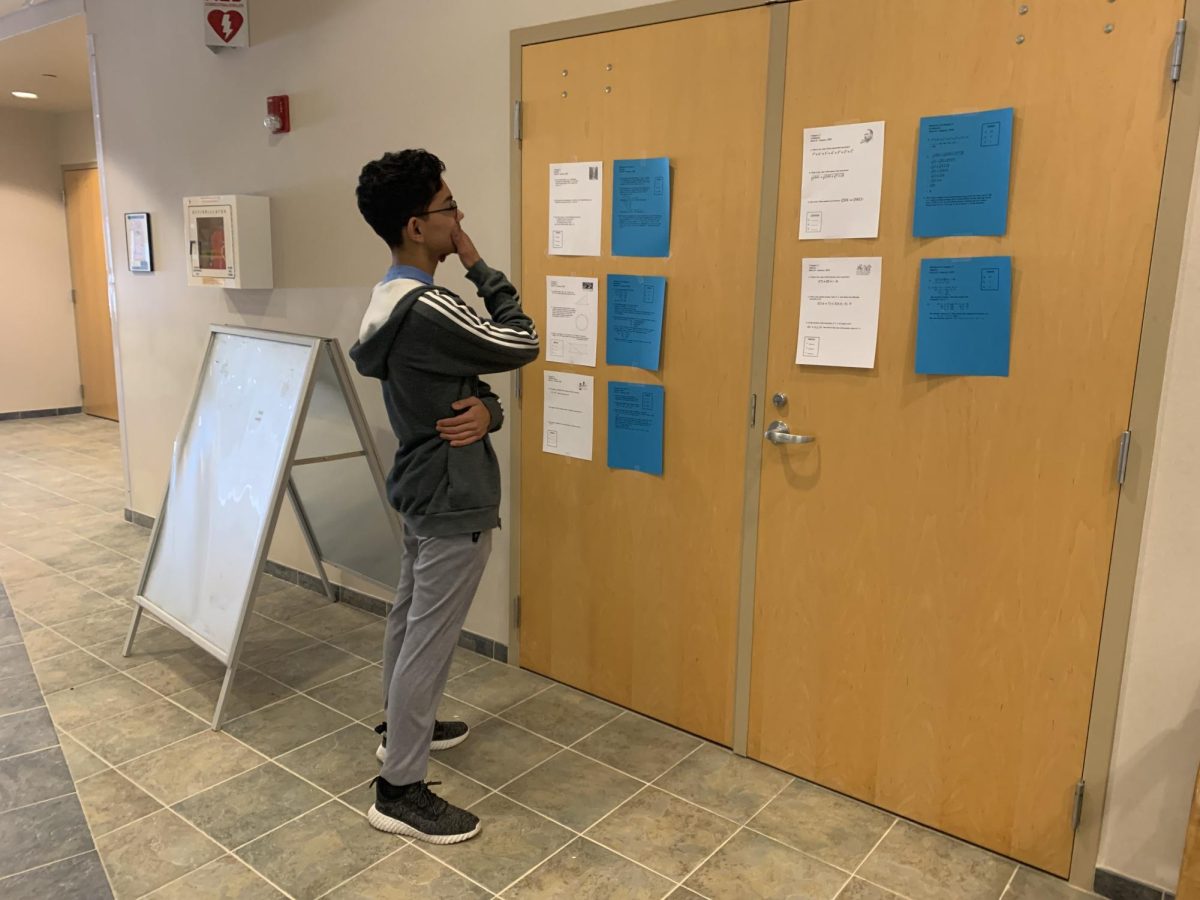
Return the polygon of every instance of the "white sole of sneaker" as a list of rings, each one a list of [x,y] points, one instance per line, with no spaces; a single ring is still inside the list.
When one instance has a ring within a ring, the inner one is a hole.
[[[432,741],[430,746],[432,751],[437,751],[446,750],[457,746],[465,741],[469,735],[469,731],[460,736],[440,741]]]
[[[388,816],[378,811],[373,804],[367,814],[368,821],[376,829],[387,833],[399,835],[440,845],[448,845],[465,841],[477,835],[482,827],[478,823],[471,832],[453,835],[433,835],[427,834],[399,820]]]
[[[430,749],[433,751],[440,751],[450,749],[464,742],[469,735],[469,732],[458,737],[444,740],[431,742]],[[376,748],[375,755],[378,761],[382,764],[385,760],[386,754],[385,746],[382,743]]]

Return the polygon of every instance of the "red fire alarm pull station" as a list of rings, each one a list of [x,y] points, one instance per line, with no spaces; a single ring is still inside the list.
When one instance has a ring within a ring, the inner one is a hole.
[[[264,126],[273,134],[290,133],[289,95],[277,95],[267,97],[267,114],[264,120]]]

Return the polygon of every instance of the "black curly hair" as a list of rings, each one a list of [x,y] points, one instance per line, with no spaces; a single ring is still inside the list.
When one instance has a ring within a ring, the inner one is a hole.
[[[366,222],[393,249],[403,244],[405,230],[409,220],[426,209],[441,186],[445,166],[439,158],[423,149],[407,149],[397,153],[390,152],[366,164],[362,169],[356,191],[357,205]]]

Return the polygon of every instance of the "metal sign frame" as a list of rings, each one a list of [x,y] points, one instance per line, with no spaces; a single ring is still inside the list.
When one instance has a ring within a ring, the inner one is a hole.
[[[169,484],[164,496],[155,523],[134,599],[136,604],[122,654],[129,657],[144,610],[227,665],[212,721],[212,730],[220,730],[260,581],[285,495],[290,499],[299,526],[325,592],[333,603],[339,599],[326,571],[326,562],[388,590],[396,589],[325,555],[311,526],[301,495],[292,477],[293,466],[312,465],[361,457],[366,461],[395,540],[398,556],[403,550],[403,525],[387,498],[386,479],[337,339],[265,330],[213,325],[195,382],[193,394],[178,434],[180,442],[191,427],[216,339],[221,334],[302,345],[310,348],[300,400],[289,427],[283,465],[279,468],[272,489],[269,511],[255,551],[252,574],[244,590],[232,649],[225,652],[189,625],[163,610],[144,594],[159,542],[160,531],[171,500]],[[360,449],[350,452],[304,458],[297,457],[322,355],[329,360],[353,424]]]

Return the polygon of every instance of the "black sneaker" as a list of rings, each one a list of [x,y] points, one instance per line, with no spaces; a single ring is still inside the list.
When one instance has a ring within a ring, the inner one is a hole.
[[[446,722],[436,721],[430,746],[431,750],[437,751],[449,749],[458,745],[465,741],[469,733],[469,726],[464,722],[458,720]],[[386,722],[382,722],[374,729],[376,733],[381,735],[381,742],[376,751],[376,758],[381,764],[384,760],[386,753]]]
[[[367,812],[368,821],[374,828],[388,833],[401,835],[441,845],[452,844],[468,840],[480,832],[479,818],[467,811],[454,806],[432,792],[429,787],[440,782],[418,782],[403,786],[394,786],[377,776],[372,783],[376,789],[376,802]]]

